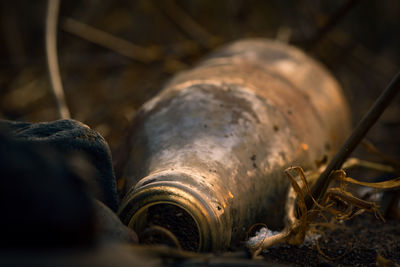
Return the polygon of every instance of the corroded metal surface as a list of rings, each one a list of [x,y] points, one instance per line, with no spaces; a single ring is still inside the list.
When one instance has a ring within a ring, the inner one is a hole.
[[[290,183],[282,170],[292,165],[299,165],[307,170],[316,169],[320,164],[329,160],[349,132],[350,126],[349,111],[337,82],[323,67],[294,47],[263,39],[255,39],[236,42],[217,51],[195,68],[178,75],[154,98],[145,104],[134,119],[132,133],[129,140],[130,148],[129,162],[124,172],[126,194],[119,211],[121,219],[139,234],[154,223],[149,215],[149,206],[173,204],[183,211],[175,214],[160,214],[160,216],[186,216],[188,221],[193,220],[197,226],[192,234],[199,241],[184,249],[206,251],[223,249],[243,239],[248,228],[256,222],[264,222],[271,228],[280,228],[282,224],[285,195]],[[173,221],[161,225],[181,239],[187,232],[173,230]]]

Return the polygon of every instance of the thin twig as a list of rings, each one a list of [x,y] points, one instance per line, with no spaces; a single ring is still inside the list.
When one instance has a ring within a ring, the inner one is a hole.
[[[374,154],[382,159],[386,162],[390,164],[398,170],[400,170],[400,163],[396,160],[389,156],[383,153],[376,148],[372,142],[366,139],[360,144],[367,150],[367,151],[373,154]]]
[[[280,26],[282,27],[279,27],[277,32],[276,39],[277,40],[281,42],[286,43],[288,44],[292,35],[292,29],[290,27],[284,26]]]
[[[361,160],[357,158],[349,158],[343,163],[342,168],[345,169],[350,169],[356,167],[361,167],[382,172],[386,172],[391,173],[395,172],[395,168],[391,166],[374,162],[363,160]]]
[[[371,72],[371,75],[378,75],[382,78],[387,80],[389,74],[395,73],[399,68],[395,63],[388,60],[388,59],[376,54],[361,44],[357,42],[352,39],[351,35],[345,32],[340,29],[336,29],[326,38],[334,47],[329,49],[335,50],[339,49],[345,51],[334,58],[335,60],[344,59],[346,58],[350,63],[361,64],[363,69]],[[322,50],[327,49],[326,47],[321,47]],[[331,62],[330,65],[334,65],[335,62]]]
[[[318,42],[322,39],[350,12],[360,1],[361,0],[348,0],[331,15],[327,21],[317,32],[312,39],[308,41],[305,45],[305,49],[308,50],[312,49]]]
[[[169,0],[171,1],[163,1],[159,2],[162,6],[163,10],[166,14],[174,23],[178,27],[187,35],[191,38],[199,43],[203,48],[208,49],[212,48],[216,43],[217,38],[211,34],[184,11],[181,7],[177,5],[175,1]]]
[[[26,49],[20,25],[21,22],[18,17],[16,11],[17,5],[9,1],[2,1],[0,5],[1,13],[1,23],[3,35],[3,41],[10,55],[10,59],[15,67],[19,69],[23,67],[26,62]]]
[[[60,117],[65,119],[70,117],[70,113],[67,105],[65,100],[65,96],[62,84],[59,67],[58,61],[57,50],[57,33],[58,17],[60,4],[60,0],[48,0],[46,22],[45,38],[48,69],[53,94],[56,101],[57,109]]]
[[[121,38],[117,37],[113,35],[71,18],[64,18],[62,21],[62,26],[63,30],[69,33],[80,37],[81,38],[98,45],[109,49],[131,59],[144,63],[150,63],[159,59],[161,55],[161,51],[159,49],[151,48],[145,48],[141,47]]]
[[[333,177],[331,175],[332,171],[340,169],[342,165],[348,157],[362,140],[371,127],[372,127],[393,99],[400,89],[400,72],[399,72],[375,102],[372,107],[359,123],[350,136],[346,141],[318,179],[312,189],[312,194],[316,200],[320,200],[325,193]],[[306,196],[306,202],[307,208],[310,209],[314,204],[310,196]]]

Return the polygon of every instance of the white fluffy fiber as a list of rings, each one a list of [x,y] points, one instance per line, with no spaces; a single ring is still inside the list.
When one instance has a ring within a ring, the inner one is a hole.
[[[255,236],[248,239],[248,246],[251,247],[255,246],[261,242],[266,238],[273,236],[279,233],[278,231],[273,231],[267,228],[268,227],[264,227],[257,231]]]

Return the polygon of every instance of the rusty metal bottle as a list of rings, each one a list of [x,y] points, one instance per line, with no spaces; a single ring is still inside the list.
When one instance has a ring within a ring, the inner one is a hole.
[[[264,222],[271,228],[280,228],[283,223],[284,202],[289,184],[283,170],[292,165],[299,165],[308,170],[316,169],[321,162],[330,159],[349,132],[350,126],[349,110],[337,81],[319,64],[294,47],[264,39],[254,39],[235,42],[217,51],[193,69],[179,74],[155,97],[142,106],[132,124],[128,162],[124,174],[126,194],[118,211],[122,221],[142,235],[150,229],[153,234],[162,229],[159,235],[175,236],[184,250],[209,251],[221,250],[238,241],[243,240],[247,229],[256,222]]]

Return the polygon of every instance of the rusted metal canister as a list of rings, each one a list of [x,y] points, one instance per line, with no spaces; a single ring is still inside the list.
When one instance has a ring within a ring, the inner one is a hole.
[[[212,54],[195,68],[177,75],[158,95],[142,106],[132,124],[132,133],[129,138],[130,152],[127,166],[123,174],[126,192],[119,211],[122,221],[146,238],[149,233],[156,239],[177,239],[183,249],[197,251],[214,251],[223,249],[245,238],[246,230],[256,222],[264,222],[272,229],[282,227],[284,203],[289,184],[283,170],[292,165],[300,165],[306,170],[316,169],[321,163],[330,159],[349,132],[350,126],[349,109],[337,82],[324,67],[292,46],[264,39],[250,39],[236,42],[226,46]]]

